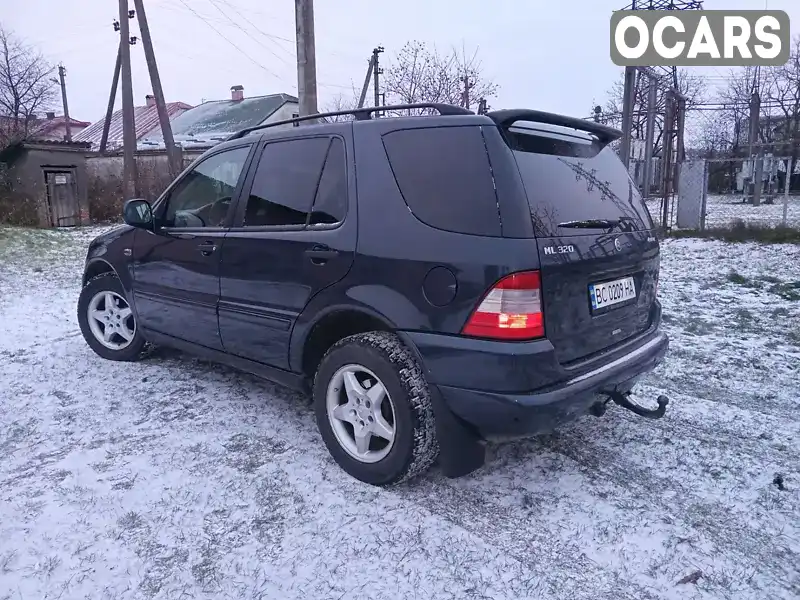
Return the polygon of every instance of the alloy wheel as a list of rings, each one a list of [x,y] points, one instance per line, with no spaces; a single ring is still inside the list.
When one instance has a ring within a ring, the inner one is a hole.
[[[373,463],[380,461],[388,455],[394,444],[396,431],[395,407],[382,381],[371,371],[362,365],[350,364],[342,367],[335,372],[328,385],[326,399],[326,406],[328,418],[337,441],[349,455],[360,462]]]
[[[136,323],[131,309],[126,300],[118,293],[111,291],[102,291],[95,294],[88,304],[87,313],[89,327],[96,340],[107,348],[113,350],[121,350],[130,345],[134,338],[136,331]]]

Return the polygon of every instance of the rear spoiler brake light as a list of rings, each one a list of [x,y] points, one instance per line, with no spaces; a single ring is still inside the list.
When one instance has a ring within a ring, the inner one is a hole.
[[[591,121],[583,119],[528,109],[507,109],[490,112],[486,114],[499,126],[504,128],[511,127],[516,121],[528,121],[565,127],[587,132],[596,136],[604,146],[622,137],[622,131]]]

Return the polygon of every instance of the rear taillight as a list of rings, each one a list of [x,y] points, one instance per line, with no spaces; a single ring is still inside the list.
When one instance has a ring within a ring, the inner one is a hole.
[[[508,275],[494,285],[471,316],[462,330],[462,334],[475,337],[499,339],[511,339],[515,340],[539,338],[544,336],[544,325],[541,298],[541,280],[539,271],[527,271]]]

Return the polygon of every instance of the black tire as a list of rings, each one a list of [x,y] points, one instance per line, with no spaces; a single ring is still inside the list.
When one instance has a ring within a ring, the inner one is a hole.
[[[96,339],[91,329],[87,312],[91,300],[98,292],[107,291],[114,292],[127,300],[127,296],[121,283],[115,273],[107,272],[96,276],[87,282],[81,291],[78,303],[78,320],[83,337],[92,350],[101,357],[109,360],[122,361],[136,361],[141,355],[146,343],[140,332],[138,327],[135,327],[135,333],[131,342],[122,349],[116,350],[106,347]],[[135,320],[135,314],[131,317]]]
[[[433,408],[427,383],[415,357],[396,335],[385,332],[369,332],[344,338],[330,348],[321,362],[314,380],[314,407],[319,430],[330,453],[338,464],[349,474],[359,480],[372,485],[390,485],[405,481],[426,471],[436,460],[439,448],[436,438]],[[364,463],[354,458],[342,447],[333,431],[327,412],[326,401],[328,385],[335,373],[342,367],[351,364],[359,365],[367,368],[381,380],[394,406],[395,438],[389,453],[378,462]]]

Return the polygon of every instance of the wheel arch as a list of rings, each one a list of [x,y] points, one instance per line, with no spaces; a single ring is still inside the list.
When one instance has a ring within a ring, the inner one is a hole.
[[[293,367],[308,377],[312,377],[328,349],[338,341],[348,336],[371,331],[395,331],[395,329],[386,317],[366,307],[344,306],[337,306],[329,308],[318,316],[309,326],[305,328],[303,337],[292,344],[292,354],[290,358]]]
[[[101,258],[92,258],[87,264],[84,270],[82,281],[82,286],[84,286],[93,278],[104,273],[114,273],[120,281],[122,281],[118,272],[109,262]]]

